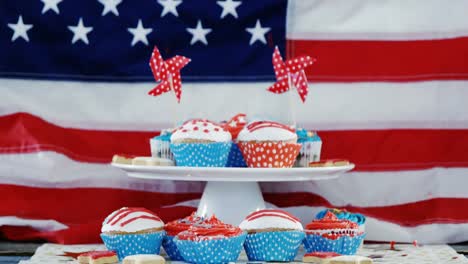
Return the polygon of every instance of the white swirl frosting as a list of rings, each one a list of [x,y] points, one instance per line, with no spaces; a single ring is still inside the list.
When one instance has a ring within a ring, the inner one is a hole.
[[[222,127],[215,123],[207,120],[200,120],[196,119],[194,120],[190,120],[186,122],[173,133],[171,137],[171,142],[175,142],[182,141],[187,139],[200,140],[204,140],[216,142],[227,142],[231,140],[231,133]]]
[[[121,232],[130,233],[137,232],[150,229],[158,229],[163,228],[164,224],[162,220],[158,216],[152,212],[146,209],[142,208],[132,208],[124,207],[120,209],[111,213],[104,221],[101,230],[102,233],[111,232]]]

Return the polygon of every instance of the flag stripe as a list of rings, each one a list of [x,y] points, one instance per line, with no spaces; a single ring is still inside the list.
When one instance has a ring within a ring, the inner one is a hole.
[[[370,82],[348,83],[310,83],[310,92],[305,104],[300,103],[300,97],[296,96],[294,106],[290,106],[288,94],[278,95],[265,91],[273,83],[234,83],[224,84],[202,83],[184,83],[181,104],[177,104],[174,94],[167,93],[160,97],[147,96],[147,92],[154,87],[154,83],[136,83],[131,85],[120,83],[105,83],[89,82],[84,85],[78,82],[15,80],[0,79],[2,86],[2,104],[0,116],[22,112],[30,113],[58,126],[93,130],[146,131],[154,131],[173,126],[180,120],[195,116],[201,116],[213,120],[227,120],[239,112],[244,112],[251,117],[259,116],[283,119],[290,111],[277,111],[277,109],[295,109],[297,125],[317,130],[330,130],[422,128],[468,128],[468,110],[465,98],[468,98],[468,81],[435,81],[402,83]]]
[[[321,131],[320,135],[325,143],[322,152],[323,158],[337,158],[346,157],[356,164],[356,170],[363,171],[374,171],[430,168],[434,166],[455,167],[468,167],[468,157],[465,153],[468,148],[468,130],[431,130],[359,130],[337,131]],[[9,132],[0,135],[0,153],[28,153],[40,151],[54,151],[66,155],[75,160],[86,162],[108,163],[115,153],[149,156],[149,139],[159,133],[153,132],[87,130],[58,127],[32,115],[23,113],[19,113],[0,117],[0,126]]]
[[[338,81],[342,82],[377,81],[413,81],[436,80],[468,80],[468,63],[465,59],[468,55],[468,37],[460,38],[439,40],[399,41],[376,41],[348,40],[344,41],[326,40],[296,40],[288,41],[288,56],[293,57],[304,55],[309,55],[319,59],[315,65],[306,69],[308,81]]]
[[[350,0],[343,4],[337,4],[333,1],[315,0],[295,0],[288,2],[287,26],[286,35],[288,39],[341,39],[366,40],[370,39],[379,40],[411,40],[452,38],[462,36],[468,36],[468,22],[466,18],[467,2],[463,0],[454,0],[447,2],[436,0],[417,0],[413,1],[395,0],[376,3],[372,0]]]

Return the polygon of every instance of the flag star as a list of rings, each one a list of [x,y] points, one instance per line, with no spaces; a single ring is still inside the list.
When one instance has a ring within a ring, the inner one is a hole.
[[[42,10],[42,14],[46,13],[48,10],[52,10],[57,14],[59,14],[59,11],[58,4],[64,0],[42,0],[40,1],[44,3],[44,5]]]
[[[265,34],[271,30],[271,28],[269,27],[262,27],[259,19],[257,19],[255,26],[256,27],[250,28],[246,28],[246,32],[247,31],[252,35],[249,44],[251,45],[257,41],[257,40],[265,44],[267,43],[265,36]]]
[[[79,21],[77,25],[78,26],[68,26],[69,30],[73,32],[74,35],[72,40],[72,44],[76,43],[79,40],[83,41],[85,44],[89,44],[87,34],[93,30],[93,27],[85,27],[83,23],[83,19],[80,17]]]
[[[223,9],[221,15],[221,19],[225,17],[229,14],[233,16],[237,19],[238,18],[238,14],[237,13],[236,8],[242,4],[242,2],[240,1],[227,0],[223,1],[217,1],[217,4],[221,6]]]
[[[16,24],[10,23],[9,22],[8,27],[12,29],[14,32],[12,37],[11,40],[13,42],[18,38],[20,37],[29,42],[27,31],[34,27],[33,26],[32,24],[24,24],[23,20],[21,15],[20,15]]]
[[[182,0],[158,0],[158,3],[163,6],[163,11],[162,9],[161,17],[163,17],[167,14],[170,13],[177,17],[178,17],[178,15],[177,6],[181,4],[182,2]]]
[[[117,16],[119,16],[119,13],[117,7],[122,1],[123,0],[98,0],[103,6],[102,16],[104,16],[110,12]]]
[[[229,124],[230,127],[237,127],[237,122],[234,120],[232,120]]]
[[[195,28],[187,28],[187,30],[191,35],[192,33],[192,38],[190,44],[192,45],[199,41],[206,45],[208,45],[208,40],[207,42],[206,35],[208,34],[213,30],[209,28],[203,28],[202,23],[199,19]]]
[[[145,44],[146,45],[148,45],[148,41],[147,36],[149,34],[154,30],[150,28],[144,28],[144,27],[140,18],[137,25],[135,28],[128,28],[128,30],[133,36],[132,43],[131,41],[131,46],[133,46],[139,42],[141,42]]]

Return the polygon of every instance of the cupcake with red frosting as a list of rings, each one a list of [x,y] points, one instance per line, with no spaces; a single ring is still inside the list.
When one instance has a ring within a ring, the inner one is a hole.
[[[227,161],[229,152],[231,148],[231,134],[224,128],[220,125],[207,120],[195,119],[186,122],[174,131],[170,138],[171,142],[170,147],[176,161],[176,166],[201,167],[224,167]]]
[[[130,208],[124,207],[112,213],[104,220],[101,231],[101,237],[108,249],[116,252],[120,260],[130,255],[143,254],[159,254],[162,241],[165,234],[163,221],[154,213],[144,208]]]
[[[173,240],[178,234],[189,229],[192,225],[199,224],[197,225],[204,224],[205,218],[197,216],[195,212],[188,216],[182,219],[175,220],[166,224],[164,228],[166,232],[166,236],[164,237],[162,245],[170,259],[174,261],[178,260],[179,261],[184,260],[181,254]]]
[[[335,252],[344,255],[354,255],[358,249],[364,238],[365,234],[360,231],[357,223],[347,220],[337,218],[332,212],[327,212],[323,218],[314,220],[306,225],[306,238],[304,241],[304,245],[307,252]]]
[[[302,225],[299,219],[292,215],[286,212],[281,210],[266,209],[250,213],[242,222],[239,227],[248,233],[244,246],[246,252],[248,257],[249,261],[279,261],[284,262],[289,261],[293,261],[304,238],[304,233]]]
[[[292,167],[301,148],[301,144],[297,144],[297,135],[294,129],[280,123],[269,121],[254,121],[256,122],[249,123],[238,135],[239,146],[246,162],[249,167],[268,168],[287,168]]]
[[[184,260],[191,263],[220,263],[235,262],[238,258],[247,234],[239,228],[222,222],[213,215],[211,218],[207,219],[201,224],[195,224],[190,226],[189,229],[178,234],[174,239],[174,241]]]

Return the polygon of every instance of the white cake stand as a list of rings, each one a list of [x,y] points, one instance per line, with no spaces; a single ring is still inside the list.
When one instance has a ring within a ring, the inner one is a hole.
[[[265,204],[263,198],[258,182],[283,182],[296,181],[327,180],[336,178],[341,174],[354,168],[354,163],[346,166],[326,167],[300,168],[220,168],[198,167],[173,167],[129,165],[113,163],[112,165],[126,171],[130,177],[153,180],[199,181],[207,181],[198,209],[197,214],[201,216],[208,216],[215,214],[218,218],[227,223],[237,225],[250,213],[256,210],[265,208]]]

